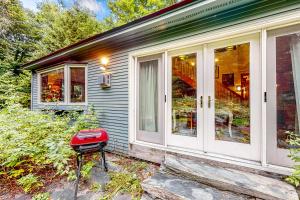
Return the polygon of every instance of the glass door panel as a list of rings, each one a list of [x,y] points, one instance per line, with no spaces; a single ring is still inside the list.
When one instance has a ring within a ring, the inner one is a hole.
[[[157,132],[158,130],[158,88],[158,60],[149,60],[151,61],[140,62],[139,91],[139,130],[153,132]]]
[[[215,139],[218,140],[250,144],[250,105],[249,101],[250,87],[249,63],[250,43],[242,43],[244,44],[233,45],[222,48],[214,49],[215,65]]]
[[[197,135],[197,87],[197,73],[196,58],[196,54],[191,54],[183,55],[172,57],[172,134],[185,136],[196,137]]]

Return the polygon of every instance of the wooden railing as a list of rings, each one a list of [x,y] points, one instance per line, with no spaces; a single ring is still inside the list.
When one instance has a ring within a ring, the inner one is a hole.
[[[225,86],[221,83],[217,81],[215,81],[215,96],[218,98],[224,99],[236,102],[243,102],[245,100],[242,95]]]
[[[181,63],[179,62],[173,66],[172,71],[173,75],[180,77],[180,79],[189,85],[194,89],[196,89],[196,84],[197,86],[196,79],[196,67],[186,63]]]

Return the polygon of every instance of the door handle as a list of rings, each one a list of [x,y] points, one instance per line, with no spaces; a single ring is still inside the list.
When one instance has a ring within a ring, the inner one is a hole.
[[[210,95],[209,97],[208,95],[208,108],[212,107],[211,106],[211,100],[212,100]]]
[[[200,96],[200,108],[203,108],[203,96]]]

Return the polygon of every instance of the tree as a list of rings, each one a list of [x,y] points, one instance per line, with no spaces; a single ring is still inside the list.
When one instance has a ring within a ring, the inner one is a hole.
[[[108,3],[108,7],[109,7],[111,11],[111,15],[105,19],[104,23],[107,30],[127,23],[144,16],[176,3],[176,0],[109,0]]]
[[[32,13],[25,11],[18,0],[0,0],[0,7],[1,11],[0,16],[0,67],[0,75],[6,72],[6,70],[13,70],[14,74],[17,75],[21,72],[20,67],[21,65],[29,60],[34,49],[34,45],[39,38],[39,36],[37,33],[37,29],[31,19]]]
[[[101,24],[92,13],[87,10],[81,9],[74,7],[70,9],[65,9],[57,4],[51,3],[44,3],[39,6],[39,10],[36,16],[36,20],[39,25],[40,29],[40,33],[42,36],[36,47],[38,51],[34,57],[37,58],[71,44],[101,32],[103,31]]]

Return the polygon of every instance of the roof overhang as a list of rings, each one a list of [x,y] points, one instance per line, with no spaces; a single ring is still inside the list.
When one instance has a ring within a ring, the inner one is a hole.
[[[28,63],[23,66],[26,69],[33,70],[41,67],[45,67],[68,60],[73,60],[75,56],[78,58],[86,54],[91,54],[94,50],[105,49],[109,52],[117,48],[122,48],[122,45],[127,47],[139,40],[145,41],[146,35],[148,40],[155,34],[180,24],[207,16],[211,16],[219,12],[246,4],[256,0],[200,0],[196,1],[190,0],[185,0],[154,13],[129,23],[124,25],[102,33],[96,35],[61,49],[43,57]]]

